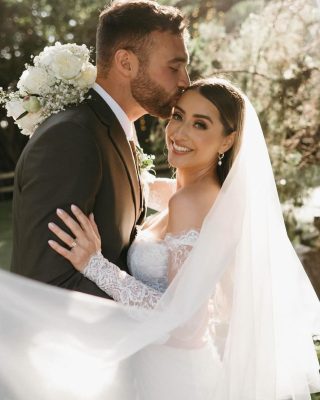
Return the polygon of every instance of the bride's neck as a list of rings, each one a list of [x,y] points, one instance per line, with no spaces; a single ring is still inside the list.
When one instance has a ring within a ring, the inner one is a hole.
[[[212,171],[212,170],[208,171],[208,170],[187,171],[185,170],[177,169],[176,172],[177,188],[180,189],[196,184],[196,183],[205,182],[207,181],[212,183],[213,182],[217,181],[218,183],[218,179]]]

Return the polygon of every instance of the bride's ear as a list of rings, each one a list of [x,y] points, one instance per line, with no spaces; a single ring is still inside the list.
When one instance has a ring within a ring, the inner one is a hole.
[[[237,131],[235,131],[224,137],[223,142],[219,149],[219,153],[221,154],[227,152],[233,145],[235,141],[237,133]]]
[[[114,63],[118,71],[123,77],[127,78],[131,78],[135,76],[138,70],[139,66],[139,61],[137,57],[132,51],[125,49],[120,49],[116,51],[114,58]]]

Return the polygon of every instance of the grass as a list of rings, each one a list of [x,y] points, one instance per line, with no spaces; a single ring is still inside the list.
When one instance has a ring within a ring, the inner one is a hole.
[[[12,244],[12,201],[1,201],[0,204],[0,268],[8,270],[10,265]]]

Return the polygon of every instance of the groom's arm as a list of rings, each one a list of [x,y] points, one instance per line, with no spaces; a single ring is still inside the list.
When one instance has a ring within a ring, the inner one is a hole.
[[[32,139],[33,143],[29,144],[19,176],[20,193],[19,210],[19,223],[21,227],[19,235],[20,249],[23,253],[23,260],[19,266],[15,266],[16,270],[21,269],[20,273],[31,278],[54,285],[104,297],[109,297],[95,285],[74,269],[70,263],[62,257],[56,254],[48,245],[48,240],[53,238],[48,228],[48,223],[53,222],[61,226],[61,222],[56,215],[56,208],[62,208],[69,212],[71,204],[76,204],[87,214],[93,210],[96,195],[98,191],[102,175],[100,153],[90,131],[75,122],[66,121],[52,126],[44,131],[39,130]]]

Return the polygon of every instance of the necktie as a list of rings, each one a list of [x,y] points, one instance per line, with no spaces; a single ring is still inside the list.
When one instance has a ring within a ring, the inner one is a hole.
[[[136,151],[136,146],[133,140],[129,140],[128,142],[130,146],[132,153],[136,168],[138,174],[138,163]]]
[[[144,200],[143,193],[141,185],[140,177],[140,173],[139,168],[137,155],[135,142],[133,140],[129,140],[128,142],[130,146],[135,164],[138,180],[139,184],[140,194],[140,211],[141,213],[144,207]]]

